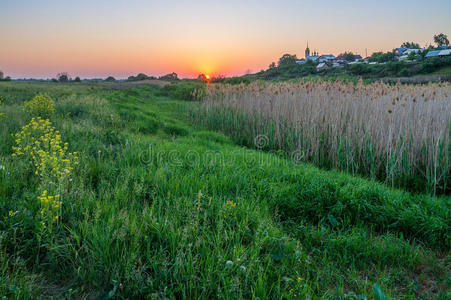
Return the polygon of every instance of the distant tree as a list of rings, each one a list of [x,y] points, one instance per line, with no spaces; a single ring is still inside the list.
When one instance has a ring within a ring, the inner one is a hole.
[[[158,78],[161,80],[166,80],[168,81],[179,80],[178,76],[177,74],[173,72],[174,73],[167,74]]]
[[[1,70],[0,72],[0,80],[2,80],[4,76],[4,74]]]
[[[56,78],[52,78],[51,81],[55,83],[59,82],[58,81]]]
[[[77,76],[74,80],[74,82],[78,82],[77,83],[81,82],[81,81],[80,77]]]
[[[411,51],[413,52],[410,52],[408,56],[408,60],[414,61],[415,59],[416,61],[419,56],[418,53]]]
[[[376,62],[381,63],[393,61],[395,56],[394,52],[385,52],[387,53],[380,52],[376,52],[372,54],[369,60],[372,62]]]
[[[58,81],[64,83],[69,81],[70,77],[68,73],[67,72],[63,72],[58,74],[57,73],[57,77]]]
[[[280,67],[296,65],[297,58],[296,55],[285,54],[279,59],[278,66]]]
[[[417,49],[420,49],[420,45],[418,43],[410,42],[404,42],[401,46],[401,48]]]
[[[139,81],[148,79],[148,76],[147,75],[143,73],[139,73],[135,78],[135,80]]]
[[[269,65],[269,69],[271,69],[276,68],[276,64],[277,63],[273,62]]]
[[[450,43],[446,34],[441,33],[437,35],[434,35],[434,41],[437,45],[438,46],[448,46]]]
[[[347,51],[343,53],[338,56],[344,59],[342,60],[350,61],[354,61],[356,56],[354,53],[350,52],[347,52]]]
[[[117,80],[113,77],[111,76],[110,76],[106,78],[105,81],[108,82],[113,82]]]

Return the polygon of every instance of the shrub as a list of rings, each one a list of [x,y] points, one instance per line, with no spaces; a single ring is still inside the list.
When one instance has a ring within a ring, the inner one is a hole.
[[[407,77],[411,75],[411,73],[409,69],[405,68],[404,68],[398,72],[398,76],[403,77]]]
[[[47,95],[42,94],[36,96],[29,101],[25,103],[24,111],[31,115],[32,116],[38,116],[44,118],[48,118],[52,116],[54,114],[55,110],[55,105],[53,100]]]

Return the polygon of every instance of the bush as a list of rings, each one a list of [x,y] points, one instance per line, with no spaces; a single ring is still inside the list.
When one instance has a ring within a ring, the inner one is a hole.
[[[47,95],[42,94],[36,96],[29,101],[25,103],[24,110],[26,112],[30,115],[33,116],[39,116],[43,118],[48,118],[54,114],[55,110],[55,105],[53,100]]]
[[[398,76],[403,77],[409,77],[411,74],[410,70],[406,68],[403,68],[402,70],[398,72]]]

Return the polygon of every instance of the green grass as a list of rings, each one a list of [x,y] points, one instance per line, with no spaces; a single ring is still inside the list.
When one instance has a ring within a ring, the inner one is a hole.
[[[451,66],[447,66],[442,68],[441,68],[438,70],[432,73],[431,75],[451,75]]]
[[[287,299],[313,297],[354,300],[357,294],[374,298],[373,288],[376,283],[386,295],[401,298],[426,297],[444,299],[450,296],[450,198],[413,195],[343,173],[322,171],[308,164],[293,166],[290,162],[272,154],[259,152],[236,146],[227,136],[192,125],[186,112],[198,104],[170,99],[154,86],[142,86],[131,89],[116,89],[114,85],[80,85],[0,83],[0,93],[6,103],[1,109],[6,115],[0,122],[0,177],[0,294],[10,298],[151,298],[188,299],[234,298]],[[63,195],[63,218],[53,236],[40,241],[36,233],[36,210],[37,182],[30,165],[11,156],[14,139],[10,136],[29,121],[21,109],[23,102],[40,92],[47,92],[56,101],[56,114],[52,120],[71,150],[80,152],[80,162],[72,182]],[[9,211],[18,212],[12,218]]]

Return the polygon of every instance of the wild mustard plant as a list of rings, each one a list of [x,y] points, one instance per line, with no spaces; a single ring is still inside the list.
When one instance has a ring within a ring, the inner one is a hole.
[[[43,118],[48,118],[52,116],[54,114],[55,110],[55,105],[53,100],[47,95],[42,94],[36,96],[29,101],[25,103],[24,110],[26,112],[32,116],[39,116]]]
[[[56,182],[68,176],[78,162],[77,152],[73,153],[68,152],[68,143],[63,143],[60,133],[54,128],[48,119],[45,120],[38,117],[32,119],[29,124],[25,125],[20,132],[14,135],[16,146],[13,147],[13,156],[23,156],[31,159],[36,169],[35,174],[49,180]]]
[[[0,95],[0,108],[1,110],[1,106],[3,105],[3,99]],[[0,117],[4,116],[4,115],[3,111],[2,113],[0,109]]]
[[[60,199],[60,194],[53,195],[49,195],[48,190],[43,190],[42,195],[37,197],[41,207],[40,211],[41,223],[42,227],[45,228],[51,229],[55,223],[59,221],[60,215],[60,210],[62,205],[62,201]]]

